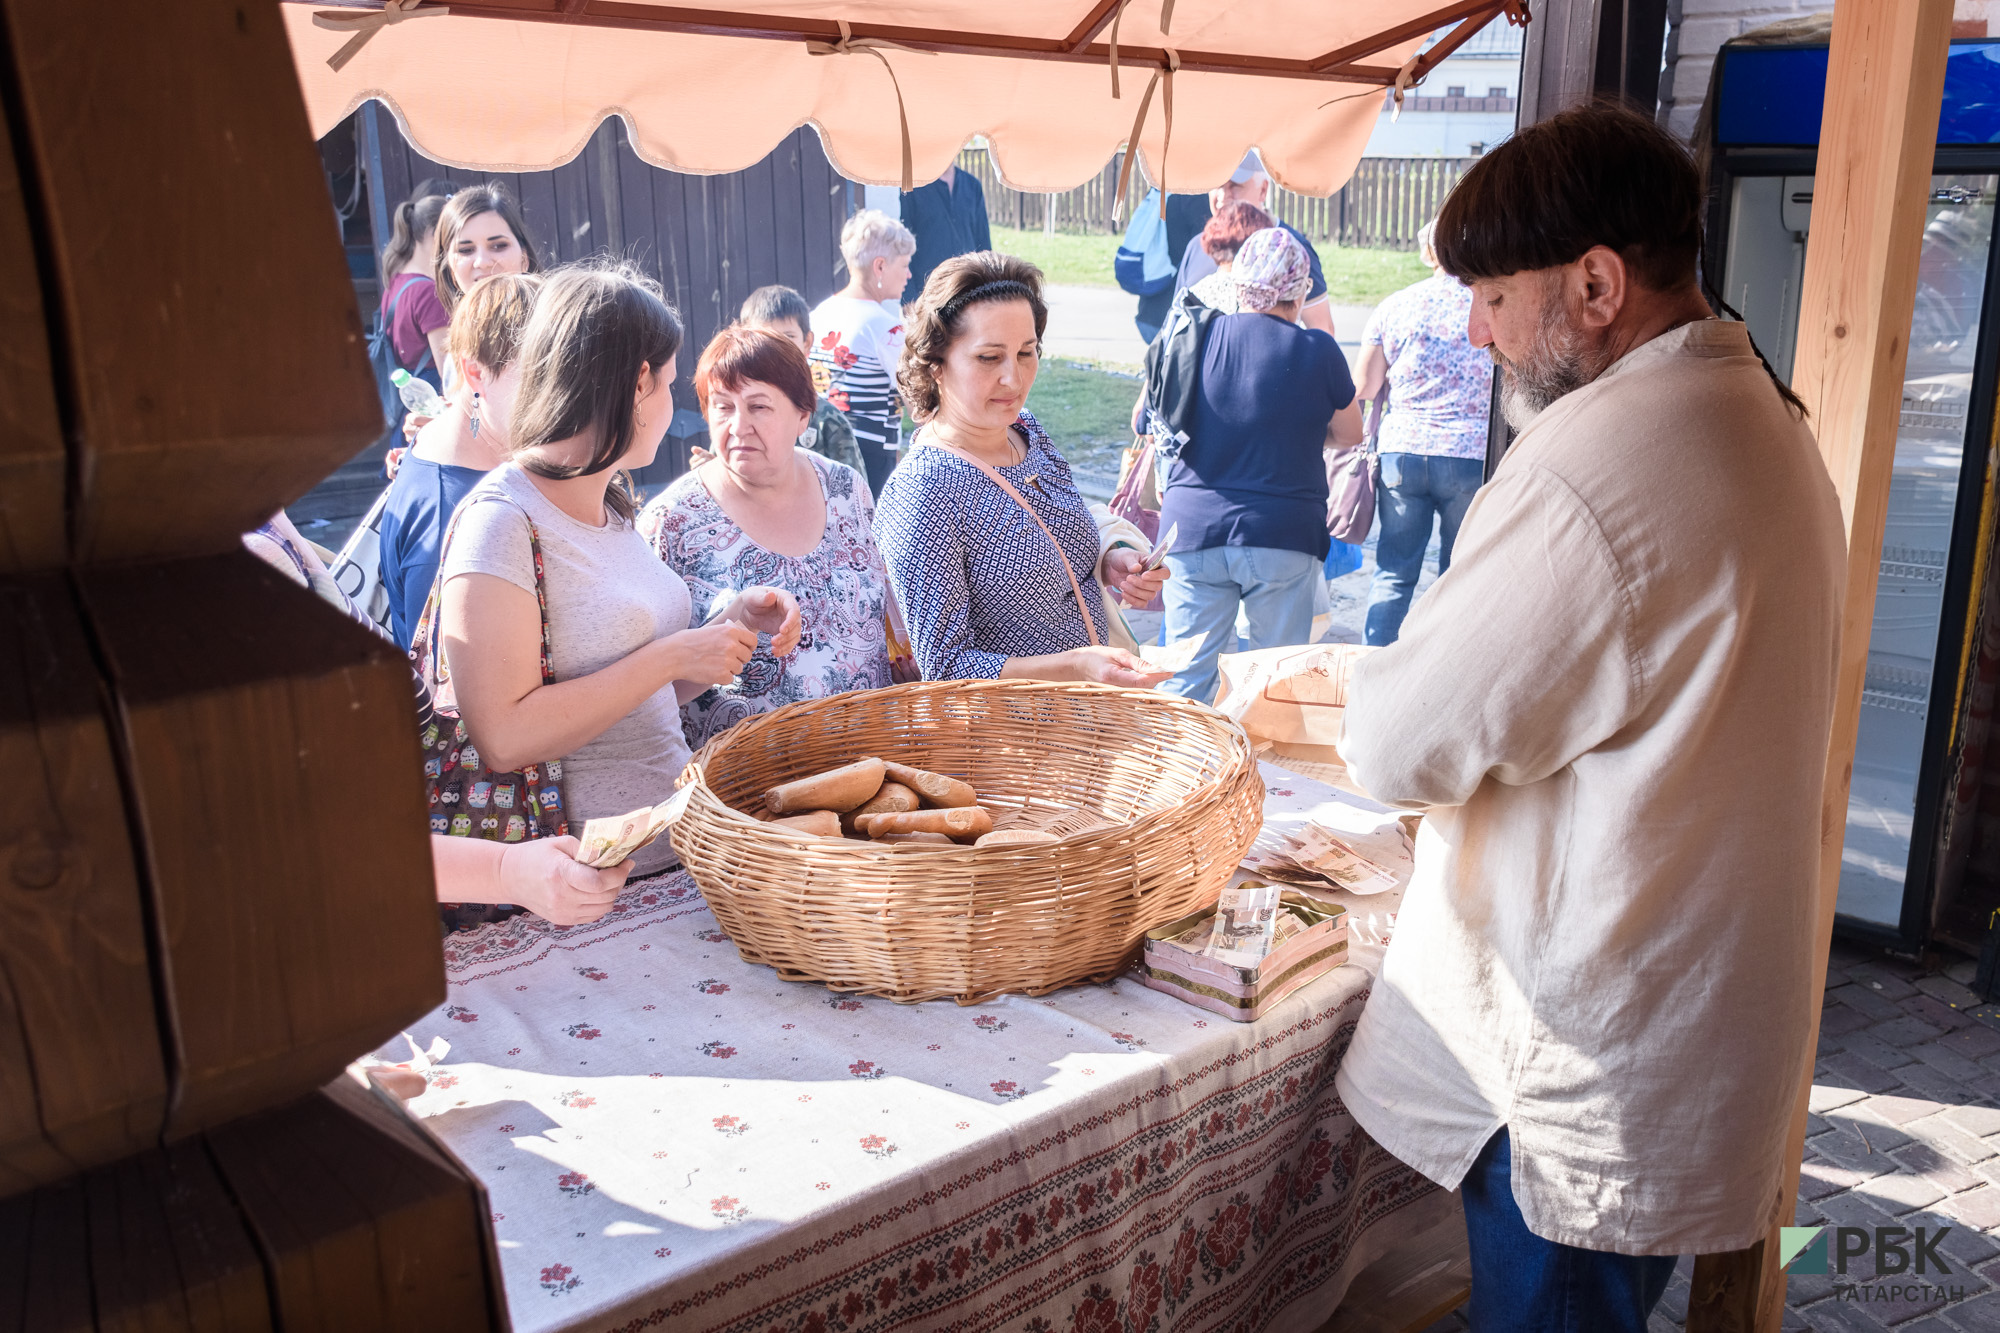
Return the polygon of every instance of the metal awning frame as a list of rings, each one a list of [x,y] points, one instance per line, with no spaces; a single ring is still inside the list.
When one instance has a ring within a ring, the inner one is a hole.
[[[919,51],[1083,63],[1112,63],[1144,68],[1409,87],[1497,17],[1522,26],[1530,21],[1529,0],[1456,0],[1408,22],[1313,58],[1294,59],[1110,43],[1098,40],[1129,0],[1096,0],[1081,21],[1062,39],[945,30],[785,16],[661,6],[629,0],[500,0],[424,2],[415,6],[415,14],[446,12],[459,17],[709,36],[820,43],[868,40]],[[1384,50],[1456,22],[1453,33],[1401,67],[1358,63]],[[370,0],[283,0],[321,8],[379,10],[384,6]]]

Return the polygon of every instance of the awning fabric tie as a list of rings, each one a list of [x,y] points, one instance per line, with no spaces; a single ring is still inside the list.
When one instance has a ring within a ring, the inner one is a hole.
[[[1406,91],[1414,82],[1421,55],[1413,55],[1398,71],[1393,85],[1392,94],[1393,105],[1391,118],[1393,123],[1398,120]]]
[[[1111,79],[1112,97],[1116,100],[1122,100],[1119,81],[1119,26],[1123,10],[1130,0],[1119,0],[1113,11],[1109,42],[1109,62]],[[1163,34],[1169,33],[1175,0],[1162,0],[1160,27]],[[1524,4],[1526,0],[1515,0]]]
[[[382,28],[408,20],[449,14],[448,8],[442,5],[419,9],[420,0],[387,0],[381,11],[355,10],[316,11],[313,15],[313,25],[332,31],[353,33],[325,62],[335,71],[340,71]]]
[[[841,36],[836,42],[807,41],[807,51],[814,56],[827,56],[853,54],[868,54],[878,59],[889,73],[896,96],[901,133],[901,189],[906,192],[915,189],[912,144],[904,100],[897,76],[883,51],[892,49],[927,55],[936,53],[905,46],[886,39],[870,37],[853,38],[849,22],[836,19]]]
[[[1167,62],[1165,66],[1155,68],[1140,102],[1121,167],[1115,198],[1122,213],[1133,165],[1139,154],[1140,138],[1155,88],[1164,80],[1163,99],[1164,131],[1159,180],[1160,208],[1162,219],[1167,191],[1167,160],[1170,149],[1173,120],[1173,75],[1180,65],[1180,59],[1175,49],[1169,48],[1165,51]]]

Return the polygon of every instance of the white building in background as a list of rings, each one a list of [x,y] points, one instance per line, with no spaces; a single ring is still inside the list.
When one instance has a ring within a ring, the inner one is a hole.
[[[1497,18],[1431,71],[1420,86],[1406,93],[1401,115],[1392,121],[1388,96],[1364,154],[1371,157],[1466,157],[1478,155],[1513,133],[1520,82],[1522,31]]]

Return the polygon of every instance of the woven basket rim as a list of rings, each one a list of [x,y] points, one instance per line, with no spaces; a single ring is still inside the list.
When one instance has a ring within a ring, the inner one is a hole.
[[[738,834],[768,839],[776,845],[802,846],[872,860],[924,853],[965,857],[1019,855],[1029,848],[1089,849],[1101,841],[1124,840],[1146,835],[1180,816],[1177,806],[1163,807],[1133,819],[1062,836],[1052,843],[990,845],[894,843],[823,837],[762,821],[725,803],[708,783],[707,766],[733,745],[745,744],[789,714],[820,710],[848,697],[941,692],[981,692],[1091,694],[1146,706],[1164,706],[1190,712],[1199,720],[1218,729],[1218,749],[1225,753],[1219,775],[1182,797],[1179,806],[1202,800],[1238,778],[1241,769],[1255,769],[1257,758],[1242,725],[1211,707],[1157,691],[1082,682],[977,679],[913,682],[865,690],[846,691],[816,699],[799,701],[747,718],[705,744],[687,763],[675,787],[695,786],[682,819],[699,804],[705,812],[718,813],[739,825]]]

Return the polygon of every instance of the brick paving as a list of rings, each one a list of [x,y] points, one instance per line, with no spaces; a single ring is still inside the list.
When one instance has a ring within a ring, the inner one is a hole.
[[[1973,965],[1962,960],[1937,973],[1837,942],[1830,960],[1796,1224],[1951,1228],[1937,1248],[1953,1271],[1944,1279],[1876,1274],[1873,1255],[1849,1262],[1846,1276],[1789,1278],[1786,1330],[1842,1333],[2000,1333],[2000,1005],[1981,1006],[1968,986]],[[1651,1333],[1676,1333],[1685,1323],[1692,1258],[1684,1258],[1651,1322]],[[1456,1333],[1469,1327],[1461,1310],[1424,1333]],[[1875,1300],[1851,1299],[1848,1284],[1862,1293],[1885,1287]]]

